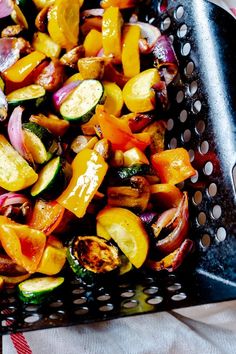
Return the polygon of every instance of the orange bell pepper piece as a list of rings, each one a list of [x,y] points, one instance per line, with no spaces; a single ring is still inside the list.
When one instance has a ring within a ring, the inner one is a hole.
[[[121,53],[122,49],[121,44],[121,29],[123,22],[122,17],[121,15],[118,7],[109,7],[109,8],[105,10],[103,17],[102,24],[102,38],[104,53],[105,56],[112,56],[118,62],[122,61],[121,60]]]
[[[35,51],[18,60],[17,62],[4,72],[4,75],[6,79],[12,82],[19,83],[26,79],[29,74],[40,64],[42,60],[46,58],[46,57],[43,53],[36,51]]]
[[[196,171],[191,165],[189,156],[187,151],[183,148],[172,149],[163,151],[159,153],[152,155],[151,160],[153,166],[160,178],[162,183],[167,183],[175,185],[175,184],[179,183],[192,176],[195,175]]]
[[[137,0],[102,0],[100,4],[101,7],[105,9],[111,6],[116,7],[118,7],[120,9],[125,9],[135,7],[137,4]]]
[[[85,149],[78,153],[72,163],[72,177],[67,187],[57,200],[59,204],[76,215],[76,216],[80,218],[84,216],[86,212],[87,208],[102,182],[106,174],[108,168],[107,164],[101,155],[95,151],[90,149]]]
[[[150,143],[150,135],[147,133],[133,134],[130,129],[127,121],[117,118],[105,112],[101,105],[96,109],[96,113],[103,137],[108,139],[111,142],[113,150],[120,150],[125,151],[135,147],[139,148],[142,152]]]
[[[0,241],[3,248],[9,257],[17,264],[21,266],[26,269],[29,273],[34,273],[37,268],[42,256],[46,242],[46,237],[44,233],[40,231],[33,229],[26,225],[22,225],[14,222],[4,216],[0,216]]]
[[[41,200],[37,200],[34,207],[31,217],[28,223],[29,226],[37,230],[44,232],[46,236],[50,235],[57,227],[60,223],[63,217],[65,209],[59,204],[55,201],[46,202],[46,201]]]
[[[183,193],[174,185],[170,184],[155,184],[150,186],[150,190],[151,196],[158,204],[158,206],[168,209],[173,208],[178,206],[183,197]]]
[[[97,29],[92,29],[86,36],[84,41],[85,57],[96,56],[99,51],[102,47],[102,33],[96,30]]]
[[[136,25],[126,25],[124,26],[123,37],[122,57],[122,61],[123,71],[125,76],[130,78],[140,73],[140,62],[139,47],[140,31],[140,27]]]

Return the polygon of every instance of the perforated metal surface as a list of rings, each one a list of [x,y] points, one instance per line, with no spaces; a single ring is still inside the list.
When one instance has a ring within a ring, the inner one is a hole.
[[[149,274],[139,273],[120,280],[118,284],[98,284],[94,286],[87,286],[74,279],[70,271],[65,276],[67,281],[59,294],[47,304],[40,306],[24,305],[18,301],[17,295],[12,289],[0,296],[0,330],[2,334],[14,331],[23,331],[102,320],[125,316],[236,298],[236,282],[235,193],[232,172],[236,157],[235,139],[236,113],[236,68],[235,63],[236,41],[233,37],[236,27],[233,18],[205,0],[168,1],[168,10],[160,13],[160,1],[153,1],[153,11],[145,5],[140,12],[145,20],[160,27],[163,32],[171,36],[180,62],[180,77],[177,85],[171,89],[172,105],[168,115],[168,126],[167,143],[169,147],[183,146],[188,149],[193,165],[198,171],[198,176],[186,183],[185,187],[189,193],[191,203],[191,236],[196,242],[196,250],[193,258],[176,274]]]

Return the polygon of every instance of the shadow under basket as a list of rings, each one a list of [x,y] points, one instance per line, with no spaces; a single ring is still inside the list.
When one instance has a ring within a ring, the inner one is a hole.
[[[192,163],[199,173],[183,186],[189,192],[191,223],[190,237],[195,241],[196,248],[194,254],[187,259],[181,269],[175,273],[139,273],[119,279],[112,284],[98,284],[91,286],[81,283],[69,270],[65,277],[65,283],[55,298],[43,305],[25,305],[20,302],[14,289],[8,289],[5,293],[1,293],[0,306],[0,334],[71,325],[159,311],[207,303],[236,299],[236,237],[235,184],[233,173],[236,156],[236,21],[227,13],[205,0],[172,0],[164,11],[159,1],[153,1],[152,5],[143,7],[141,19],[159,27],[163,32],[171,37],[180,63],[180,79],[171,92],[172,102],[168,115],[167,147],[184,146],[190,153]]]

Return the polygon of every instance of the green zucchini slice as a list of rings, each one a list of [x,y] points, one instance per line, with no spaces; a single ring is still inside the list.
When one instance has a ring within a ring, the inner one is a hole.
[[[46,199],[53,199],[57,197],[61,193],[65,186],[65,176],[63,172],[63,167],[62,162],[60,157],[56,157],[47,163],[42,169],[39,173],[38,179],[31,189],[31,194],[33,197],[40,196]]]
[[[91,118],[95,111],[97,104],[102,103],[104,96],[104,88],[101,82],[93,79],[83,80],[81,84],[68,96],[62,104],[60,108],[60,113],[65,120],[83,123],[85,123]]]
[[[61,286],[64,281],[64,277],[41,277],[39,278],[35,278],[26,280],[18,285],[18,291],[19,297],[22,301],[26,303],[39,304],[48,298],[48,296],[52,294],[59,286]]]
[[[31,154],[35,163],[42,164],[46,162],[50,159],[57,148],[57,145],[52,134],[48,130],[33,122],[23,124],[24,137],[25,143],[27,148]]]
[[[42,86],[34,84],[27,86],[16,90],[10,93],[7,97],[8,104],[11,106],[15,106],[29,104],[29,103],[35,107],[39,107],[42,102],[44,102],[46,98],[46,91]]]
[[[134,165],[127,167],[122,167],[115,169],[114,170],[114,174],[119,178],[123,180],[126,179],[130,178],[133,176],[138,175],[142,176],[143,175],[150,174],[150,166],[146,164],[134,164]]]
[[[120,264],[120,260],[117,247],[116,247],[106,240],[102,238],[95,236],[78,236],[73,239],[70,244],[67,250],[67,258],[70,265],[75,274],[79,277],[84,281],[88,283],[93,283],[99,276],[110,273],[114,270],[118,268]]]

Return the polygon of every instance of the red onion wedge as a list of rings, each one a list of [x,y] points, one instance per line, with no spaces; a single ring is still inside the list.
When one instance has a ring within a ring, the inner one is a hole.
[[[5,120],[7,118],[8,104],[6,98],[6,97],[1,89],[0,90],[0,122]]]
[[[21,48],[18,44],[18,42],[17,38],[1,38],[0,41],[0,72],[4,72],[6,70],[11,66],[18,60],[20,56],[20,52]]]
[[[14,5],[12,0],[1,0],[0,3],[0,18],[2,18],[6,17],[10,15],[13,9]]]
[[[24,142],[24,137],[22,127],[22,114],[24,110],[21,106],[17,106],[13,111],[9,119],[8,126],[8,134],[10,141],[12,145],[18,152],[21,155],[27,160],[32,163],[33,163],[33,159],[30,153],[27,149]]]
[[[161,35],[161,33],[158,28],[154,26],[147,23],[141,22],[139,21],[134,23],[133,22],[128,24],[131,25],[135,25],[140,27],[141,33],[141,38],[139,42],[139,49],[142,54],[147,54],[151,53],[158,40],[158,39]]]
[[[179,247],[186,237],[188,232],[189,226],[188,198],[187,194],[188,193],[184,192],[183,197],[177,209],[171,219],[171,211],[166,220],[165,228],[172,228],[172,231],[163,239],[157,241],[156,246],[157,249],[164,254],[168,254],[168,253],[172,252]],[[155,235],[155,230],[153,227],[154,233]]]
[[[57,110],[59,110],[61,105],[63,102],[68,96],[81,82],[81,80],[79,80],[71,82],[66,85],[62,87],[57,91],[53,94],[53,99],[54,105]]]
[[[164,78],[167,85],[171,83],[177,74],[178,72],[178,61],[171,41],[169,37],[165,35],[161,35],[158,39],[153,49],[152,53],[154,57],[154,64],[161,73]]]
[[[193,241],[189,239],[185,239],[179,248],[178,248],[159,261],[149,260],[146,263],[147,267],[155,271],[160,271],[165,269],[171,272],[175,271],[182,263],[187,254],[190,253],[193,247]]]
[[[29,200],[26,196],[22,194],[9,192],[10,193],[5,193],[1,195],[0,196],[0,208],[6,207],[10,205],[14,205],[23,204],[27,202],[28,204]]]

